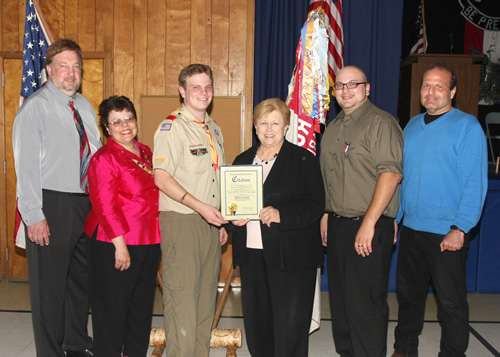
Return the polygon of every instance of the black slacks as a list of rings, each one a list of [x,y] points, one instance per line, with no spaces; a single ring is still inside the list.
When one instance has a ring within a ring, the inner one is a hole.
[[[445,235],[441,235],[419,231],[403,226],[400,235],[400,247],[398,259],[397,284],[397,291],[399,303],[398,324],[395,330],[395,350],[405,355],[412,356],[418,356],[418,337],[422,330],[424,322],[425,305],[429,284],[432,279],[438,297],[438,316],[441,321],[442,330],[439,357],[461,357],[465,355],[469,339],[469,310],[467,300],[466,271],[466,260],[468,248],[468,235],[466,235],[463,248],[459,251],[453,252],[449,251],[441,252],[440,245]]]
[[[131,264],[127,270],[122,271],[115,269],[115,249],[113,244],[92,239],[91,247],[90,278],[91,290],[92,320],[94,343],[94,357],[118,357],[122,356],[133,357],[145,357],[147,353],[152,320],[155,284],[161,252],[159,244],[127,246],[130,254]]]
[[[339,218],[330,214],[328,220],[328,235],[327,256],[328,274],[332,320],[332,329],[336,350],[341,356],[362,357],[385,357],[387,348],[388,308],[387,299],[388,281],[394,234],[394,219],[382,216],[376,224],[372,245],[373,252],[367,257],[358,256],[354,248],[355,237],[362,221],[345,218]]]
[[[317,267],[313,267],[307,270],[295,271],[282,271],[273,269],[266,265],[262,249],[248,249],[248,260],[246,265],[240,267],[242,290],[242,301],[245,331],[250,355],[257,357],[306,357],[308,353],[309,330],[311,321],[315,288]]]
[[[84,223],[91,206],[87,196],[79,195],[48,190],[43,190],[43,210],[47,220],[50,232],[49,245],[40,246],[27,239],[26,244],[34,336],[37,357],[65,357],[64,350],[80,350],[92,347],[92,341],[87,332],[89,297],[87,257],[87,240],[82,237]]]

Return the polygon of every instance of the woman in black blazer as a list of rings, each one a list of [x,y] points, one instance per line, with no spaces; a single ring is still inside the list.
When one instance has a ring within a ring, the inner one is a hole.
[[[239,220],[232,222],[229,228],[233,233],[233,263],[240,266],[242,289],[242,299],[246,336],[250,353],[255,357],[308,356],[308,338],[312,312],[317,268],[323,262],[323,253],[319,227],[319,220],[324,211],[324,187],[317,158],[306,150],[286,141],[285,136],[290,120],[290,111],[286,104],[276,97],[262,102],[254,110],[254,123],[260,144],[252,147],[238,156],[233,165],[253,164],[263,166],[264,180],[263,196],[264,206],[260,213],[260,221]]]

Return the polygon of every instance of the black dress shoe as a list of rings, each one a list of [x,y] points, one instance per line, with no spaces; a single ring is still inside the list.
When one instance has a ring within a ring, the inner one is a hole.
[[[66,351],[66,356],[69,357],[93,357],[94,355],[92,349],[84,349],[86,350],[74,351]]]
[[[395,351],[394,352],[391,356],[392,357],[405,357],[405,356]]]

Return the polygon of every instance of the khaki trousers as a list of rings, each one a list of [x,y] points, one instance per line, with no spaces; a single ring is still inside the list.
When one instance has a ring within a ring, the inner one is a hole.
[[[210,349],[210,336],[215,310],[221,254],[218,228],[210,225],[198,214],[181,214],[173,212],[160,212],[160,224],[162,256],[164,319],[166,334],[166,357],[208,357]]]

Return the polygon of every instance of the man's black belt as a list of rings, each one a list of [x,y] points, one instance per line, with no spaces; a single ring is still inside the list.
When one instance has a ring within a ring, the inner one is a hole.
[[[335,218],[340,219],[344,219],[356,221],[362,219],[363,219],[364,216],[348,217],[342,216],[337,214],[333,212],[330,214]]]
[[[356,221],[361,220],[364,218],[364,215],[360,216],[352,217],[347,217],[339,215],[334,212],[329,213],[335,218],[339,219],[343,219]],[[389,219],[394,220],[395,218],[383,215],[378,219]]]
[[[70,196],[88,197],[88,194],[81,192],[82,193],[74,192],[67,192],[52,190],[43,188],[42,191],[46,191],[54,193],[59,194]]]

